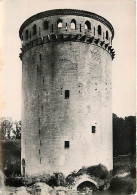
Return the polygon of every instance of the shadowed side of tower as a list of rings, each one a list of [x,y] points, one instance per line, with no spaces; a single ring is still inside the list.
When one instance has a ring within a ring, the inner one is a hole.
[[[111,100],[112,87],[111,78],[111,62],[115,55],[112,45],[112,41],[114,34],[113,26],[105,19],[93,13],[79,10],[73,10],[65,9],[63,10],[52,10],[40,13],[30,18],[24,22],[20,29],[20,37],[22,41],[22,52],[20,55],[22,62],[22,71],[23,75],[22,84],[22,141],[22,157],[23,161],[22,170],[22,174],[32,175],[46,173],[61,172],[66,175],[85,166],[90,166],[100,164],[105,165],[109,170],[113,170],[112,153],[112,123]]]

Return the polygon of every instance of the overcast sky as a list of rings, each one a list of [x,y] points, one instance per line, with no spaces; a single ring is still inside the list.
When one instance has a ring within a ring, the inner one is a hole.
[[[54,0],[1,0],[0,3],[0,44],[0,76],[1,80],[0,93],[1,99],[0,104],[2,112],[1,114],[4,116],[12,117],[17,120],[21,119],[21,90],[22,64],[18,56],[19,56],[21,45],[18,32],[21,25],[27,18],[37,13],[51,9],[68,8],[78,9],[90,11],[102,16],[108,20],[113,26],[115,31],[115,34],[113,42],[113,46],[116,52],[116,56],[112,63],[112,111],[119,116],[123,117],[131,115],[135,115],[135,65],[136,61],[135,54],[136,56],[135,49],[136,45],[135,38],[135,0],[74,0],[64,0],[60,1]]]

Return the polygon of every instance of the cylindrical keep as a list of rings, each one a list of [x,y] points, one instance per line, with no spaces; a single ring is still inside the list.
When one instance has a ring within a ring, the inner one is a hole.
[[[78,170],[84,166],[89,166],[101,164],[105,165],[109,170],[113,170],[112,153],[112,113],[111,108],[112,104],[111,99],[112,88],[111,77],[111,62],[115,55],[112,46],[112,41],[114,34],[113,28],[109,22],[100,16],[93,13],[77,10],[51,10],[33,16],[24,22],[20,29],[20,37],[22,41],[22,52],[20,55],[22,62],[22,130],[21,146],[22,150],[21,156],[24,162],[22,168],[22,173],[26,175],[61,172],[67,175],[73,171]]]

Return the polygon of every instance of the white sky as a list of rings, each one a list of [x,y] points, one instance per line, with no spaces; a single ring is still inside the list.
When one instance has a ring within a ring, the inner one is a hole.
[[[131,115],[135,115],[136,110],[135,105],[135,76],[136,54],[135,29],[136,31],[135,22],[135,8],[136,10],[135,0],[74,0],[64,0],[60,1],[54,0],[1,0],[0,3],[0,71],[0,76],[1,80],[0,87],[0,105],[2,109],[0,109],[0,115],[5,116],[12,117],[17,120],[21,119],[21,78],[22,66],[19,56],[21,44],[18,33],[20,27],[25,20],[29,17],[37,13],[51,9],[68,8],[78,9],[90,11],[102,16],[108,20],[113,26],[115,31],[115,35],[113,41],[113,46],[116,52],[116,56],[112,63],[112,92],[112,111],[119,116],[123,117]]]

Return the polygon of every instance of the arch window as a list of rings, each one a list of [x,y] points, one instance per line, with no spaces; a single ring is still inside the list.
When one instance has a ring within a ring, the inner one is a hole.
[[[27,29],[25,32],[25,38],[27,41],[29,33]]]
[[[106,38],[108,41],[108,31],[106,31]]]
[[[91,23],[88,21],[86,21],[85,24],[85,30],[91,30]]]
[[[49,22],[48,21],[44,21],[43,25],[44,29],[44,30],[48,30],[49,26]]]
[[[100,25],[98,25],[98,34],[101,35],[102,34],[102,30]]]
[[[37,27],[35,23],[33,26],[33,34],[34,36],[37,32]]]
[[[71,29],[76,29],[76,20],[74,19],[72,19],[71,24]]]
[[[60,18],[57,22],[57,28],[62,28],[62,20]]]

